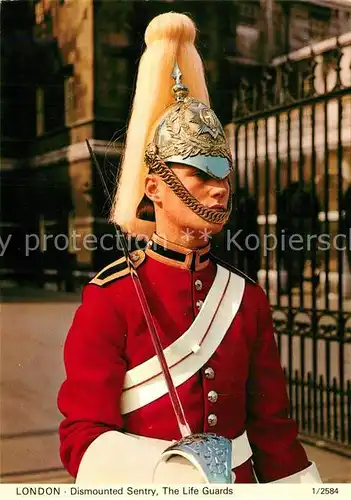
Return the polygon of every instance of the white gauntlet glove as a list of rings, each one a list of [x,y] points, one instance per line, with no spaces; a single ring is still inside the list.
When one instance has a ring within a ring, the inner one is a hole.
[[[156,439],[130,435],[115,431],[109,431],[101,435],[90,444],[82,459],[76,479],[76,484],[149,484],[153,482],[157,484],[178,484],[183,483],[194,484],[205,483],[200,472],[186,459],[180,456],[173,456],[166,461],[159,461],[163,451],[173,443]]]

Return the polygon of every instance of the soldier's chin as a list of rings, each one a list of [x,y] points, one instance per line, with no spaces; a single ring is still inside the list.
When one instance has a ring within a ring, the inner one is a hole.
[[[194,230],[199,234],[204,235],[204,238],[207,234],[210,237],[217,234],[222,231],[222,230],[224,226],[224,222],[222,223],[215,223],[206,221],[200,218],[199,219],[198,224],[194,225],[193,230]]]
[[[208,230],[212,233],[210,234],[215,235],[221,232],[224,226],[224,222],[222,223],[207,223],[208,227]]]

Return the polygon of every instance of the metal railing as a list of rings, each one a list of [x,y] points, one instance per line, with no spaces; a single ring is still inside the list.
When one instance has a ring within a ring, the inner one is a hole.
[[[300,431],[316,441],[344,450],[351,444],[350,389],[351,349],[351,107],[351,36],[345,36],[316,54],[310,49],[304,58],[286,57],[280,63],[265,69],[260,83],[253,86],[242,80],[236,91],[233,124],[227,127],[234,153],[235,175],[234,212],[227,228],[228,235],[241,234],[234,240],[227,237],[224,242],[226,256],[250,275],[261,282],[272,305],[278,345],[286,377],[293,415],[299,423]]]

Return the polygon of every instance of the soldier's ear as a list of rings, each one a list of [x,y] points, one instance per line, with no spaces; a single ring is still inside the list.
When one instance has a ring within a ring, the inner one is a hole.
[[[153,174],[149,174],[146,176],[145,183],[145,194],[152,202],[157,203],[161,202],[160,181],[158,177]]]
[[[137,208],[136,218],[137,217],[139,219],[149,221],[151,222],[155,222],[155,215],[154,204],[144,193],[144,195],[142,199]]]

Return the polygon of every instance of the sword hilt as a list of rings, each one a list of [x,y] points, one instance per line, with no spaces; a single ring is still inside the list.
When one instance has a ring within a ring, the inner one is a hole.
[[[188,436],[176,442],[167,448],[161,455],[160,461],[166,461],[174,455],[178,455],[183,457],[189,461],[198,469],[206,483],[227,484],[235,483],[235,475],[232,471],[232,442],[227,438],[210,433],[200,433]]]

